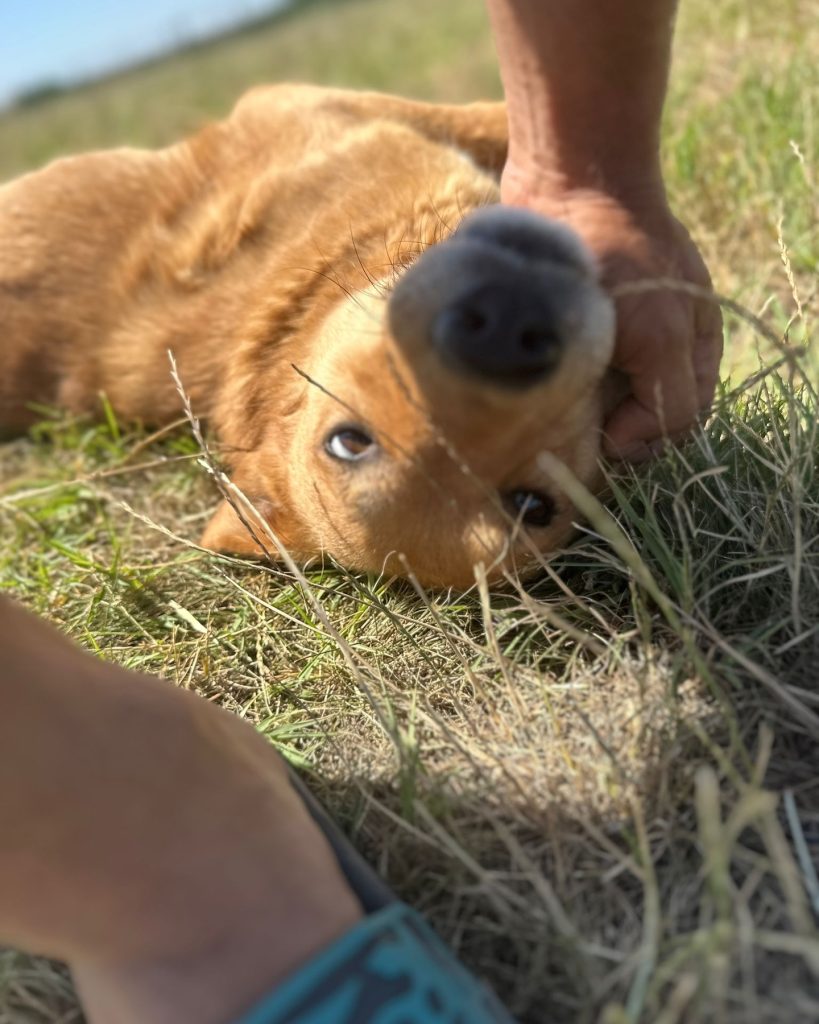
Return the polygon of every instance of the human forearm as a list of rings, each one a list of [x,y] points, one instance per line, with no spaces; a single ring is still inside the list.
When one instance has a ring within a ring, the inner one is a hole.
[[[596,189],[627,200],[632,193],[662,192],[659,152],[660,121],[667,83],[676,0],[487,0],[509,110],[510,132],[509,164],[518,179],[529,176],[556,189]]]

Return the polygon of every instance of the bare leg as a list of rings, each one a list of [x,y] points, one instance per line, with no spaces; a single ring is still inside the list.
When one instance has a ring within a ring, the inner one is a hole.
[[[90,1020],[114,1024],[220,1024],[245,1010],[268,989],[361,918],[360,907],[343,880],[332,852],[289,784],[283,764],[251,727],[199,698],[159,680],[130,673],[84,654],[47,626],[0,597],[0,942],[69,961]]]

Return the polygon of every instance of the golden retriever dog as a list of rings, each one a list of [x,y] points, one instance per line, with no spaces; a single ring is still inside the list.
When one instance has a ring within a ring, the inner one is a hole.
[[[507,152],[504,105],[438,106],[367,93],[283,85],[253,89],[226,119],[163,151],[123,149],[64,158],[0,188],[0,430],[21,431],[37,419],[32,402],[93,414],[104,394],[120,418],[158,426],[179,418],[183,405],[168,364],[171,351],[195,413],[205,418],[223,446],[233,480],[294,558],[304,562],[326,553],[349,569],[416,576],[424,585],[468,587],[480,562],[491,580],[527,568],[568,539],[574,509],[552,480],[541,453],[551,452],[582,482],[596,487],[601,426],[614,333],[614,311],[581,244],[565,227],[521,210],[498,206],[498,176]],[[258,540],[225,501],[205,529],[203,544],[224,551],[259,555]]]

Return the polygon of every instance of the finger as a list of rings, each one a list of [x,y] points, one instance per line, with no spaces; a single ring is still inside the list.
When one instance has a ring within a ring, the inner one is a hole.
[[[698,403],[700,410],[706,409],[711,406],[718,381],[724,345],[722,318],[718,307],[711,307],[710,314],[698,317],[697,332],[693,355],[693,366],[696,384]]]
[[[622,453],[640,442],[646,443],[687,431],[696,421],[699,407],[697,382],[686,342],[677,342],[661,347],[651,346],[654,357],[647,366],[640,366],[640,374],[632,374],[630,378],[632,394],[614,410],[605,425],[604,450],[611,455],[625,458]]]
[[[665,449],[665,443],[662,439],[651,442],[639,441],[632,442],[623,448],[611,448],[604,434],[603,449],[603,454],[609,459],[616,462],[626,463],[636,466],[649,462],[662,454]]]
[[[659,439],[662,433],[662,428],[657,417],[652,411],[647,409],[633,397],[629,397],[618,406],[605,425],[603,437],[603,452],[608,458],[636,463],[645,462],[655,455],[651,445]]]

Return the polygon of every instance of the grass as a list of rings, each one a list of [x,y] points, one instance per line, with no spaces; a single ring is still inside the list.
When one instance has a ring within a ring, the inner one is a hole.
[[[151,442],[112,419],[102,425],[47,418],[34,434],[0,449],[0,584],[106,658],[165,675],[250,719],[307,773],[316,790],[398,891],[425,912],[471,967],[489,979],[522,1022],[805,1024],[819,1020],[819,899],[812,887],[819,854],[819,540],[819,491],[815,317],[819,240],[819,28],[808,3],[688,2],[683,5],[666,126],[665,158],[670,197],[706,254],[717,288],[763,318],[769,330],[807,353],[748,384],[742,378],[777,359],[777,349],[743,320],[728,313],[725,392],[711,421],[693,442],[640,474],[615,478],[606,508],[582,494],[589,526],[537,583],[501,594],[429,595],[328,569],[295,580],[287,571],[210,556],[191,547],[214,501],[185,426]],[[344,82],[454,99],[497,93],[491,46],[478,4],[416,0],[413,20],[384,0],[315,6],[288,20],[0,119],[2,174],[36,165],[63,149],[125,142],[157,144],[228,107],[250,82],[285,77]],[[69,986],[53,966],[12,952],[0,955],[0,1023],[77,1020]]]

